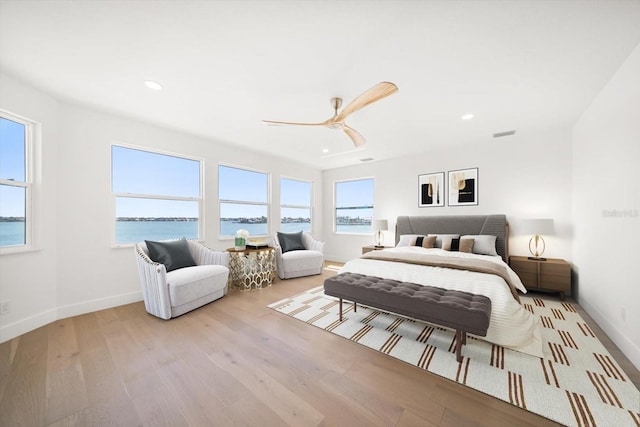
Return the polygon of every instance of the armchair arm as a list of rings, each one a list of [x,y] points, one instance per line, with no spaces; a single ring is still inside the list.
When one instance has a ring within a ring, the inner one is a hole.
[[[308,250],[313,250],[321,252],[323,252],[324,244],[324,242],[317,240],[310,234],[306,232],[304,233],[303,234],[303,242],[305,246]]]
[[[191,250],[195,260],[198,265],[221,265],[228,268],[229,264],[230,254],[225,251],[220,251],[214,250],[202,244],[192,241],[188,241]]]
[[[146,311],[160,318],[167,319],[171,319],[171,309],[167,282],[166,277],[166,269],[164,265],[151,260],[141,248],[138,243],[134,245],[138,269]]]
[[[275,249],[276,269],[277,273],[280,278],[284,277],[284,269],[282,257],[282,249],[279,242],[277,235],[275,237],[271,237],[269,243],[268,241],[269,246],[273,247]]]

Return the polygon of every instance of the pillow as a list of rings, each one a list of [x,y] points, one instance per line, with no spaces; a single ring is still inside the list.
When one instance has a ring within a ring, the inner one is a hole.
[[[462,237],[464,238],[460,238],[459,245],[459,251],[461,252],[468,253],[472,253],[475,241],[475,239],[467,238]]]
[[[436,236],[436,240],[435,245],[436,248],[441,248],[445,250],[450,250],[451,239],[454,238],[458,238],[461,236],[458,234],[430,234],[427,236]]]
[[[473,252],[477,254],[487,255],[498,256],[496,249],[496,241],[497,237],[493,235],[466,235],[462,238],[469,238],[474,239]]]
[[[424,235],[410,234],[404,234],[406,235],[401,235],[397,244],[396,247],[411,246],[415,246],[416,244],[416,239],[419,237],[425,237]]]
[[[165,241],[160,242],[156,241],[151,241],[145,240],[146,245],[149,253],[149,257],[152,261],[164,264],[167,272],[181,268],[195,266],[197,265],[190,252],[187,240],[183,238],[179,240]]]
[[[306,249],[303,243],[302,236],[302,231],[295,233],[287,233],[277,232],[278,239],[283,253],[296,250],[304,250]]]
[[[419,246],[425,248],[434,248],[435,244],[436,238],[435,236],[418,236],[416,239],[414,246]]]
[[[455,252],[459,252],[472,253],[472,249],[474,244],[474,239],[453,237],[449,240],[444,240],[442,249],[449,251]]]

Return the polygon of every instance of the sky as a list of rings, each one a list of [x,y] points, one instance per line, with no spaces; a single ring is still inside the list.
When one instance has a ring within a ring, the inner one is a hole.
[[[112,150],[112,192],[122,195],[129,194],[197,198],[200,194],[200,161],[113,145]],[[230,202],[220,205],[221,217],[256,217],[267,216],[268,188],[268,174],[219,165],[218,169],[219,179],[219,197]],[[0,122],[0,179],[24,181],[26,175],[25,160],[25,125],[2,118]],[[198,217],[198,202],[189,200],[182,201],[129,197],[116,197],[116,217]],[[373,179],[337,182],[337,207],[373,205]],[[284,178],[280,180],[281,204],[293,206],[311,206],[312,183]],[[0,216],[25,216],[25,189],[3,185],[0,188]],[[309,217],[309,208],[281,208],[282,217]],[[341,210],[340,215],[362,216],[363,210]],[[213,205],[207,204],[206,209],[218,209],[217,200]],[[237,204],[232,201],[253,202],[257,205]]]
[[[114,145],[112,149],[112,189],[114,193],[124,194],[128,193],[180,197],[200,197],[200,161],[133,149]],[[252,202],[257,205],[230,203],[223,203],[220,207],[222,217],[256,217],[267,216],[268,188],[268,174],[240,169],[220,165],[218,169],[219,183],[219,196],[222,200]],[[172,201],[123,197],[117,197],[116,202],[116,217],[198,217],[198,203],[194,201]],[[311,183],[287,179],[281,179],[282,203],[299,206],[311,206]],[[285,216],[299,216],[302,211],[298,209],[286,209],[281,213]],[[218,201],[213,206],[207,204],[206,209],[218,209]]]
[[[19,181],[24,181],[26,176],[25,155],[25,125],[4,118],[0,118],[0,179]],[[25,189],[6,185],[0,185],[0,216],[12,216],[25,217]]]

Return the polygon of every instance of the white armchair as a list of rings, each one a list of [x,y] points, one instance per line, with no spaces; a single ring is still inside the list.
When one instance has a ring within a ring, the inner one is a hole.
[[[305,250],[293,250],[284,252],[277,235],[272,240],[271,246],[275,247],[276,264],[276,268],[278,275],[281,279],[286,279],[321,274],[324,266],[324,257],[323,253],[324,243],[312,237],[310,233],[304,232],[302,235],[302,242],[304,246]]]
[[[180,268],[167,272],[165,265],[151,260],[146,242],[135,243],[135,251],[145,307],[147,312],[162,319],[170,319],[202,306],[226,295],[228,289],[229,261],[229,253],[213,250],[197,242],[187,241],[190,254],[197,265],[193,266]]]

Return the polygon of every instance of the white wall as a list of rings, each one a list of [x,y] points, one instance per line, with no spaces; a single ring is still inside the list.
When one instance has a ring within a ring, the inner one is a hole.
[[[531,134],[520,132],[514,136],[480,141],[472,145],[444,150],[427,151],[421,156],[411,156],[325,171],[324,176],[325,195],[323,201],[325,221],[325,250],[328,260],[346,261],[360,255],[362,246],[375,243],[373,235],[367,236],[333,234],[333,189],[335,180],[375,177],[375,216],[380,219],[388,219],[390,230],[385,233],[385,244],[393,245],[395,241],[394,226],[398,215],[447,215],[506,214],[510,225],[510,254],[515,255],[528,255],[528,236],[520,235],[520,221],[525,218],[554,218],[556,234],[545,239],[547,244],[546,256],[572,260],[571,236],[571,131],[567,128],[542,131]],[[418,175],[466,168],[479,167],[479,204],[474,206],[418,208]]]
[[[34,237],[37,250],[33,251],[0,255],[0,302],[10,302],[10,313],[0,316],[0,342],[6,340],[8,335],[15,336],[56,319],[57,247],[57,200],[58,166],[56,160],[59,141],[58,130],[58,102],[48,96],[0,73],[0,108],[38,123],[34,133],[34,150],[42,161],[35,165],[33,192],[35,196],[33,209],[34,215],[37,219],[34,224]]]
[[[132,247],[112,247],[114,211],[110,185],[111,143],[116,142],[203,158],[205,165],[205,244],[220,250],[232,246],[232,240],[220,240],[218,236],[217,167],[220,162],[270,172],[272,185],[271,234],[277,230],[280,215],[279,202],[279,181],[281,176],[314,182],[315,206],[321,206],[322,171],[280,158],[157,127],[64,102],[57,102],[41,92],[3,75],[1,108],[42,123],[43,134],[41,207],[38,217],[42,222],[42,238],[39,251],[19,254],[0,256],[0,301],[11,300],[12,314],[0,317],[0,342],[57,319],[140,300],[141,294]],[[314,234],[321,236],[323,231],[321,212],[314,212]]]
[[[577,288],[579,302],[634,364],[640,370],[640,311],[637,306],[640,299],[640,251],[638,247],[640,234],[640,102],[640,44],[597,97],[575,125],[573,151],[574,160],[573,187],[574,255],[579,277]]]

